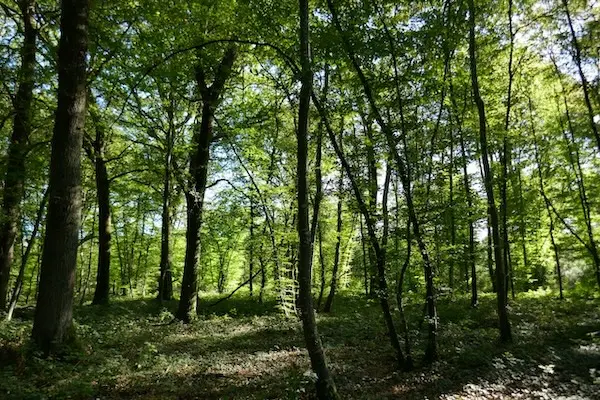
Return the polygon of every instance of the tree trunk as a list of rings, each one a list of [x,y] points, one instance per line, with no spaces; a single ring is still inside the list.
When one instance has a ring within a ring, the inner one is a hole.
[[[581,48],[574,29],[568,5],[568,0],[561,0],[564,7],[571,36],[574,53],[574,57],[578,70],[582,85],[582,89],[587,110],[588,117],[592,133],[593,133],[597,146],[600,152],[600,134],[594,120],[595,114],[589,93],[590,91],[588,82],[583,71]],[[600,272],[597,279],[600,286]]]
[[[49,189],[49,204],[38,298],[33,325],[32,336],[34,343],[46,353],[57,350],[73,338],[72,317],[73,293],[77,259],[78,235],[81,213],[81,152],[86,112],[86,66],[89,0],[63,0],[61,4],[61,34],[58,53],[58,100],[52,144]]]
[[[214,112],[219,103],[224,86],[232,71],[232,67],[236,56],[236,51],[234,47],[230,47],[225,53],[216,72],[213,84],[209,87],[206,82],[205,74],[201,67],[196,67],[196,81],[200,89],[202,100],[202,107],[201,111],[202,117],[200,126],[195,133],[193,140],[193,148],[189,166],[190,178],[190,184],[186,194],[187,214],[186,249],[180,299],[176,318],[188,324],[196,314],[198,291],[197,272],[200,249],[200,232],[205,192],[206,188],[210,155],[210,147],[213,137]]]
[[[342,195],[343,187],[343,168],[340,172],[338,184],[338,192],[337,215],[337,226],[336,230],[337,234],[333,267],[329,293],[323,311],[327,313],[331,311],[337,285],[337,279],[340,260],[340,253],[342,237],[342,211],[343,199]]]
[[[369,297],[368,273],[369,270],[367,262],[366,247],[364,234],[363,217],[361,214],[360,219],[360,237],[362,252],[362,263],[364,278],[364,284],[365,296]]]
[[[250,297],[253,297],[253,286],[254,264],[254,217],[255,219],[254,210],[254,205],[253,200],[250,205],[250,237],[249,260],[249,291]]]
[[[299,300],[304,336],[312,367],[317,376],[317,397],[322,400],[329,399],[339,399],[335,384],[330,374],[321,341],[318,333],[312,301],[312,281],[311,274],[312,248],[308,209],[309,205],[308,196],[307,168],[308,150],[308,125],[312,79],[309,39],[309,7],[308,0],[299,0],[300,20],[300,31],[301,89],[299,97],[297,143],[298,222],[299,252]]]
[[[510,40],[509,47],[508,74],[507,103],[504,120],[503,145],[500,159],[502,168],[500,187],[500,211],[502,222],[502,226],[501,230],[502,234],[503,263],[505,271],[505,288],[507,288],[509,283],[509,276],[511,284],[513,278],[512,269],[513,271],[510,254],[510,244],[508,228],[508,180],[509,168],[511,164],[512,154],[512,149],[509,142],[510,120],[510,116],[512,103],[513,67],[514,36],[513,29],[513,1],[509,0],[508,5],[508,13],[509,35]],[[507,302],[508,290],[505,293],[506,297],[505,302]]]
[[[500,232],[500,222],[498,216],[498,211],[495,202],[494,194],[493,173],[490,166],[490,161],[487,144],[487,131],[485,112],[485,106],[480,94],[477,73],[476,53],[475,30],[475,11],[474,0],[469,0],[469,49],[471,78],[475,102],[478,109],[480,142],[484,176],[484,185],[486,190],[488,206],[488,213],[490,217],[496,267],[497,304],[499,321],[500,340],[505,343],[511,342],[512,338],[510,322],[508,318],[508,314],[506,298],[505,265],[503,261],[503,249]]]
[[[46,189],[44,193],[36,215],[36,219],[34,223],[32,232],[25,251],[21,259],[21,263],[19,271],[10,300],[6,317],[6,321],[10,321],[17,304],[18,300],[22,290],[26,266],[32,249],[36,239],[38,231],[44,215],[44,211],[48,197],[48,189]]]
[[[98,208],[99,208],[98,253],[98,266],[96,287],[92,304],[97,305],[107,304],[109,300],[110,278],[111,219],[110,206],[110,182],[108,178],[106,163],[104,156],[104,147],[103,138],[100,142],[97,134],[96,141],[95,168]],[[96,126],[96,129],[103,129]]]
[[[160,271],[157,297],[159,301],[169,301],[173,298],[172,265],[170,244],[171,236],[171,212],[170,207],[171,185],[171,168],[172,162],[173,140],[174,134],[171,123],[166,136],[166,151],[164,163],[165,172],[163,186],[161,224],[161,247],[159,271]],[[170,122],[173,118],[173,111],[171,106],[168,111]]]
[[[316,309],[319,310],[321,306],[322,301],[326,284],[326,275],[325,262],[323,248],[322,243],[323,245],[322,230],[321,225],[317,226],[319,245],[319,253],[320,275],[320,284],[319,295],[317,301],[317,305]]]
[[[554,254],[557,278],[559,286],[559,295],[561,300],[564,300],[563,291],[562,273],[558,247],[555,240],[554,231],[554,220],[548,198],[545,191],[545,187],[542,170],[542,165],[538,141],[533,120],[533,109],[531,99],[529,99],[529,108],[531,119],[531,131],[534,141],[535,158],[536,162],[540,188],[540,192],[543,198],[546,210],[549,220],[549,233]]]
[[[4,310],[6,306],[9,278],[14,255],[14,244],[17,233],[21,202],[24,188],[25,172],[25,156],[31,129],[31,105],[33,97],[37,32],[34,19],[35,0],[24,0],[18,2],[23,19],[24,34],[21,55],[22,60],[19,75],[19,85],[13,102],[15,110],[12,133],[9,144],[6,171],[4,178],[2,206],[0,213],[0,310]]]
[[[598,286],[600,287],[600,255],[594,233],[592,221],[590,204],[588,199],[586,186],[581,164],[581,160],[579,150],[575,138],[574,127],[567,101],[567,96],[556,61],[552,58],[557,76],[560,81],[568,126],[567,130],[559,117],[559,122],[564,139],[567,146],[568,160],[573,170],[578,188],[578,192],[588,238],[588,242],[580,240],[589,252],[595,267],[596,278]],[[570,229],[571,233],[574,232]]]
[[[475,226],[473,207],[473,198],[467,166],[468,166],[468,159],[465,144],[461,118],[459,116],[452,81],[450,81],[451,100],[453,107],[459,135],[459,142],[461,150],[463,177],[463,181],[468,210],[468,225],[469,237],[466,251],[465,282],[469,290],[469,269],[471,276],[471,282],[470,286],[471,294],[471,307],[477,307],[478,303],[477,278],[476,267],[475,236]]]

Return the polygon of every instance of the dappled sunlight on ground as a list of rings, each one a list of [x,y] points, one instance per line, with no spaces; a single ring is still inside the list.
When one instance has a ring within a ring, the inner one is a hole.
[[[249,298],[234,298],[213,308],[205,307],[198,320],[187,326],[177,322],[170,323],[175,303],[160,305],[150,300],[117,301],[106,309],[90,306],[78,308],[76,314],[79,348],[60,359],[41,359],[27,350],[27,339],[31,326],[30,313],[21,313],[14,323],[0,325],[0,397],[10,399],[66,398],[81,399],[122,399],[313,398],[313,379],[299,323],[278,314],[274,302],[261,306]],[[592,399],[600,390],[600,340],[594,333],[600,331],[598,300],[571,300],[561,303],[551,298],[523,297],[512,304],[512,319],[516,342],[511,346],[498,346],[493,296],[484,296],[478,309],[470,309],[466,298],[440,301],[439,361],[430,366],[420,365],[426,334],[418,331],[422,309],[418,298],[406,308],[417,367],[413,372],[398,371],[383,327],[377,302],[347,295],[336,300],[333,314],[318,314],[319,328],[332,370],[343,398],[372,399],[391,398],[496,399]]]

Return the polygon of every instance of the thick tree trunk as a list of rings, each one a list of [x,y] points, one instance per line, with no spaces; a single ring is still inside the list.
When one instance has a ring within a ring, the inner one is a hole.
[[[22,60],[19,75],[19,86],[13,102],[15,110],[12,133],[9,144],[6,171],[4,178],[2,206],[0,213],[0,310],[4,310],[6,305],[9,277],[14,254],[14,245],[17,232],[25,175],[25,159],[26,149],[31,131],[31,105],[33,97],[37,32],[34,19],[35,0],[24,0],[18,2],[23,19],[24,33],[21,55]]]
[[[300,20],[300,35],[301,80],[302,84],[299,99],[299,105],[297,139],[297,154],[298,214],[299,262],[299,300],[304,336],[312,367],[317,376],[317,395],[319,399],[339,399],[334,381],[329,371],[322,344],[318,333],[312,299],[312,246],[308,210],[309,206],[308,195],[307,169],[308,153],[308,125],[312,80],[309,40],[309,7],[308,0],[299,0]]]
[[[192,154],[190,158],[190,185],[186,193],[187,215],[186,248],[184,268],[179,305],[175,317],[188,324],[196,313],[198,290],[198,279],[197,272],[200,249],[200,232],[210,156],[210,147],[213,137],[214,112],[220,100],[224,86],[231,73],[236,54],[235,48],[231,47],[225,53],[216,72],[213,84],[209,87],[206,82],[206,78],[201,67],[196,68],[196,79],[202,98],[201,123],[194,136]]]
[[[214,108],[206,102],[202,109],[202,119],[200,129],[194,141],[196,148],[190,162],[190,175],[193,181],[192,189],[186,193],[187,215],[186,246],[185,260],[179,304],[176,317],[184,322],[189,323],[196,313],[198,289],[197,276],[198,261],[200,249],[200,234],[204,197],[206,187],[209,157],[209,149],[213,134],[212,129]]]
[[[72,323],[72,311],[78,244],[78,235],[81,213],[81,152],[86,112],[86,64],[88,29],[89,0],[63,0],[61,4],[61,34],[58,53],[58,100],[52,144],[49,189],[49,204],[39,289],[32,333],[33,341],[46,353],[56,350],[73,338]]]
[[[487,130],[485,112],[485,106],[480,94],[477,73],[476,53],[475,30],[475,11],[474,0],[469,0],[469,21],[470,25],[469,36],[469,46],[470,66],[474,97],[478,112],[479,120],[479,128],[481,152],[484,176],[484,185],[487,193],[488,211],[490,218],[494,251],[494,256],[496,265],[497,297],[497,305],[499,321],[500,338],[503,343],[511,342],[512,338],[510,322],[508,318],[508,313],[506,299],[505,265],[503,259],[503,249],[500,232],[500,223],[498,215],[498,211],[495,203],[494,192],[493,173],[491,169],[487,143]]]

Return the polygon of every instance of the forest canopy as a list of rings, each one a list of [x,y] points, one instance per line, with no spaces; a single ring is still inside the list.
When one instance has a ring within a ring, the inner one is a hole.
[[[417,1],[359,0],[169,0],[0,0],[0,318],[0,393],[9,398],[136,398],[145,394],[159,398],[422,398],[426,396],[554,398],[558,396],[594,397],[600,381],[600,131],[600,2],[587,0]],[[69,374],[72,360],[80,374],[69,384],[61,383]],[[237,392],[244,378],[249,391]],[[231,351],[252,361],[244,364]],[[474,373],[481,364],[490,371]]]

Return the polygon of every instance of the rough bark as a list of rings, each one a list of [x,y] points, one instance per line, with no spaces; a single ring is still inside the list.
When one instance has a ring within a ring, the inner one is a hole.
[[[14,245],[17,232],[24,186],[25,174],[25,159],[31,128],[31,107],[33,96],[37,33],[33,16],[35,4],[35,0],[24,0],[18,2],[23,20],[24,34],[21,52],[21,64],[19,74],[19,85],[13,102],[14,108],[13,130],[10,139],[3,188],[2,208],[0,212],[0,310],[5,309],[7,297],[9,277],[14,255]]]
[[[189,168],[190,178],[189,187],[185,195],[187,208],[186,248],[184,268],[179,305],[175,317],[187,324],[195,315],[196,311],[198,291],[198,261],[200,250],[200,230],[202,222],[202,216],[208,173],[208,166],[210,158],[210,145],[213,139],[213,133],[214,113],[220,101],[224,86],[231,74],[236,55],[236,47],[230,47],[225,53],[216,71],[214,80],[211,86],[207,85],[205,74],[201,66],[196,68],[196,80],[202,99],[201,112],[202,116],[200,125],[194,134],[192,151]]]
[[[78,244],[78,232],[81,214],[81,152],[86,110],[86,64],[88,29],[89,0],[63,0],[61,4],[60,38],[58,54],[58,101],[54,128],[50,166],[49,195],[49,202],[38,296],[33,325],[32,336],[34,343],[46,353],[57,350],[73,337],[72,324],[72,311]]]

